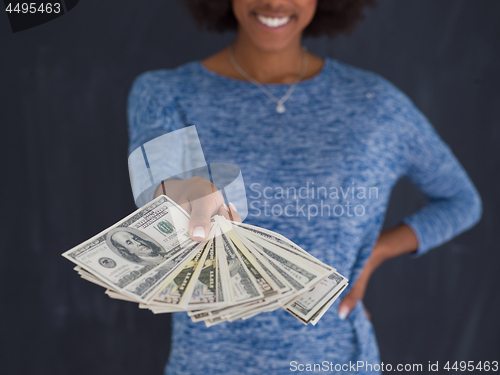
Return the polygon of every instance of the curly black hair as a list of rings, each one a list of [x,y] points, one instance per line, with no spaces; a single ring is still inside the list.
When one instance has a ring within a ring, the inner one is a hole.
[[[358,22],[364,19],[363,11],[366,6],[376,6],[376,0],[318,0],[317,9],[315,14],[311,22],[304,31],[304,36],[317,36],[326,35],[330,37],[336,36],[342,33],[349,33],[356,26]],[[238,23],[232,11],[231,0],[178,0],[186,4],[192,15],[195,21],[201,29],[220,32],[231,31],[236,31]]]

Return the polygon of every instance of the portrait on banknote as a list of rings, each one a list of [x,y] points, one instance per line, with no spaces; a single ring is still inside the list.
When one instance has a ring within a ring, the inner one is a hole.
[[[106,237],[106,242],[109,248],[117,254],[128,261],[144,265],[160,263],[166,254],[165,249],[157,242],[145,233],[133,228],[118,227],[110,231]]]

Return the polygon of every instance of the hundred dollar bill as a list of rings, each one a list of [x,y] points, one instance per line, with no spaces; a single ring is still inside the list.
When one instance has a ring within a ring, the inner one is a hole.
[[[275,269],[273,273],[273,267],[268,259],[260,253],[254,249],[250,242],[244,241],[247,250],[252,257],[265,273],[274,283],[281,296],[282,297],[286,296],[293,291],[293,287],[288,283],[286,279],[282,276],[281,276]]]
[[[337,299],[344,290],[348,285],[348,283],[347,283],[342,286],[342,287],[336,294],[332,296],[328,302],[324,304],[324,306],[315,313],[312,317],[309,322],[313,325],[316,325],[317,323],[326,312]]]
[[[230,319],[228,320],[233,321],[238,319],[242,319],[245,320],[264,312],[269,312],[274,311],[282,307],[282,306],[279,301],[273,301],[266,305],[258,308],[256,309],[246,310],[236,314],[232,315]]]
[[[188,315],[195,321],[199,321],[208,317],[211,311],[217,310],[229,305],[234,305],[234,297],[230,280],[229,270],[227,266],[226,253],[221,238],[221,233],[220,228],[216,227],[215,236],[212,240],[216,251],[218,286],[218,291],[221,291],[220,295],[224,302],[219,306],[201,306],[197,309],[188,311]]]
[[[293,299],[302,303],[308,303],[315,308],[311,311],[295,311],[292,309],[288,311],[305,323],[310,322],[314,325],[328,309],[338,297],[348,284],[346,279],[341,275],[336,272],[330,275],[328,279],[324,279],[321,283],[315,286],[313,290]],[[295,255],[307,258],[314,263],[321,266],[330,266],[325,265],[294,243],[285,237],[265,229],[241,223],[235,223],[240,230],[244,229],[252,234],[249,237],[258,242],[266,241],[280,247],[285,250],[293,251]],[[323,298],[319,298],[321,290],[324,293]],[[340,277],[343,280],[337,285],[336,285]],[[296,302],[295,307],[300,306]],[[293,304],[290,301],[288,305]]]
[[[220,309],[228,305],[232,305],[234,302],[234,298],[230,279],[229,268],[228,270],[225,250],[221,238],[221,233],[220,228],[217,227],[215,231],[215,235],[212,240],[215,249],[217,265],[217,303],[213,305],[212,304],[196,306],[196,310],[189,307],[188,315],[192,317],[196,315],[198,317],[208,316],[210,311]]]
[[[224,311],[223,317],[228,320],[231,321],[238,319],[238,316],[247,311],[259,309],[272,303],[281,297],[281,295],[278,291],[271,278],[266,280],[267,275],[257,262],[253,263],[250,259],[251,256],[240,242],[235,243],[231,238],[231,243],[234,247],[254,278],[263,296],[263,298],[243,307],[239,306],[234,309],[229,308]],[[231,231],[226,234],[230,237]]]
[[[206,258],[190,299],[187,309],[190,310],[197,310],[211,308],[220,308],[226,306],[228,303],[228,286],[224,285],[223,276],[221,272],[222,261],[226,259],[221,257],[217,251],[217,237],[212,237]]]
[[[257,251],[255,249],[251,242],[246,238],[240,235],[237,231],[232,230],[227,232],[235,244],[239,247],[244,250],[248,257],[260,267],[260,272],[264,274],[273,283],[273,287],[280,295],[280,299],[292,293],[293,288],[275,269],[273,272],[273,267],[270,263],[269,260]]]
[[[214,241],[210,241],[207,251],[207,255],[204,262],[201,266],[201,270],[197,280],[196,281],[189,303],[190,305],[203,304],[213,304],[217,302],[217,274],[215,246]]]
[[[292,292],[292,288],[288,286],[280,280],[280,276],[272,273],[263,263],[264,258],[258,259],[252,249],[252,245],[239,236],[228,226],[228,222],[223,217],[218,217],[217,221],[221,226],[224,236],[228,238],[230,244],[242,259],[264,294],[264,298],[248,303],[231,306],[220,311],[210,313],[203,317],[211,325],[217,322],[224,320],[232,321],[240,318],[252,316],[259,312],[267,311],[271,311],[281,307],[281,303],[276,301],[287,296]]]
[[[169,307],[174,307],[185,308],[189,301],[190,293],[193,290],[198,279],[197,277],[200,271],[197,268],[201,262],[202,264],[206,257],[206,248],[208,247],[208,243],[204,243],[206,244],[198,246],[199,250],[196,254],[190,261],[186,263],[182,269],[167,286],[163,288],[155,298],[152,304],[160,306],[163,305],[169,305]]]
[[[205,253],[202,259],[197,254],[184,268],[157,296],[149,305],[141,306],[146,308],[150,307],[154,313],[164,313],[182,310],[197,310],[211,308],[220,308],[226,306],[228,302],[227,297],[228,293],[226,289],[222,284],[220,268],[222,258],[216,255],[216,238],[212,232],[216,230],[212,219],[212,228],[205,245]],[[181,295],[183,289],[181,285],[189,285]],[[189,303],[185,303],[188,297]]]
[[[230,221],[219,215],[212,218],[210,231],[205,242],[195,242],[188,237],[189,215],[166,196],[160,196],[116,224],[89,240],[62,254],[76,264],[75,269],[81,277],[105,288],[109,297],[126,301],[139,302],[140,308],[149,309],[156,314],[169,312],[186,311],[193,321],[204,321],[207,326],[238,319],[247,319],[258,314],[284,308],[304,324],[315,324],[334,302],[347,285],[347,280],[332,267],[323,263],[286,238],[276,233],[260,228]]]
[[[162,287],[167,280],[171,276],[191,258],[196,247],[196,243],[189,238],[188,230],[189,218],[185,211],[165,196],[160,196],[145,206],[130,215],[115,225],[62,255],[105,283],[110,285],[112,289],[143,303],[148,303]]]
[[[287,275],[291,276],[294,280],[304,287],[311,287],[320,280],[322,275],[318,274],[315,269],[312,269],[296,258],[290,256],[286,256],[282,253],[279,252],[277,248],[273,248],[272,244],[261,244],[256,242],[252,242],[253,246],[262,254],[268,257],[268,259],[280,268],[284,269]]]
[[[148,305],[156,313],[177,311],[179,309],[186,310],[190,309],[189,304],[195,299],[199,298],[197,294],[203,287],[202,292],[210,301],[215,302],[215,297],[214,293],[216,280],[215,269],[214,264],[216,260],[212,236],[215,229],[214,221],[212,219],[208,240],[198,244],[198,252],[183,268],[173,279],[170,283],[160,291],[152,302]],[[213,290],[206,290],[206,285]]]
[[[271,296],[279,294],[277,291],[278,287],[257,262],[254,257],[252,257],[247,248],[239,238],[232,230],[228,230],[224,235],[228,238],[241,259],[256,281],[259,288],[265,299],[266,298],[270,298]],[[220,216],[219,223],[223,228],[227,228],[227,220]]]
[[[217,246],[220,241],[216,236],[213,240],[213,245],[215,250],[216,256],[216,262],[217,268],[216,272],[217,286],[217,304],[228,304],[232,302],[232,293],[229,284],[229,273],[225,272],[224,265],[228,263],[226,263],[226,259],[224,253],[220,251],[220,247]]]
[[[306,324],[315,316],[317,312],[323,308],[339,290],[347,284],[347,279],[338,273],[333,273],[328,278],[324,279],[317,284],[310,290],[299,297],[289,302],[285,307],[290,312],[297,316]]]
[[[318,267],[327,271],[334,271],[334,268],[322,262],[285,237],[274,232],[265,229],[242,223],[234,223],[237,228],[237,232],[245,231],[241,235],[250,239],[254,242],[264,244],[269,243],[282,249],[290,254],[304,259]]]
[[[81,278],[103,287],[106,288],[111,288],[111,286],[105,283],[94,276],[90,273],[78,266],[77,266],[73,269],[77,271]]]
[[[252,302],[263,298],[263,293],[261,293],[249,273],[248,269],[242,261],[226,236],[222,233],[220,233],[220,239],[225,252],[227,267],[229,270],[231,287],[235,304],[230,308],[233,309],[239,304]],[[193,321],[204,320],[210,316],[213,317],[224,314],[225,307],[222,309],[214,310],[207,312],[197,312],[190,315]]]
[[[221,241],[222,241],[226,256],[227,266],[229,270],[231,284],[234,295],[235,302],[239,302],[262,298],[263,295],[256,286],[246,267],[225,235],[221,233]]]
[[[279,266],[278,263],[270,259],[266,260],[276,272],[291,286],[294,290],[298,292],[302,290],[304,291],[306,290],[303,284],[297,280],[296,281],[296,277],[293,277],[286,272],[286,270]],[[264,257],[265,257],[265,253],[261,251],[256,247],[258,246],[254,246],[254,251]]]

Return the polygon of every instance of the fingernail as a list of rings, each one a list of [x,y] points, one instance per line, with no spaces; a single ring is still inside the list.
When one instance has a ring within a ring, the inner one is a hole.
[[[236,212],[238,212],[235,206],[231,203],[229,203],[229,207]]]
[[[193,237],[200,238],[204,239],[205,237],[205,231],[203,227],[199,226],[200,227],[196,227],[193,231]]]
[[[341,320],[345,320],[350,311],[350,310],[347,306],[343,306],[339,311],[338,315]]]
[[[228,207],[224,202],[223,205],[226,211],[229,211]]]

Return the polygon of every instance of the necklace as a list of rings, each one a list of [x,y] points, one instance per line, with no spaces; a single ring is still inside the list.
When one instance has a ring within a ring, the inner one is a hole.
[[[230,60],[234,68],[246,79],[255,85],[265,93],[272,101],[276,103],[276,111],[281,114],[285,112],[286,109],[284,105],[286,101],[290,96],[298,83],[303,77],[305,73],[307,65],[307,55],[305,47],[302,47],[303,52],[303,60],[301,70],[299,74],[292,83],[287,91],[284,96],[279,99],[275,96],[263,85],[254,79],[243,70],[237,63],[234,56],[233,49],[233,45],[230,45],[229,50],[229,54]]]

